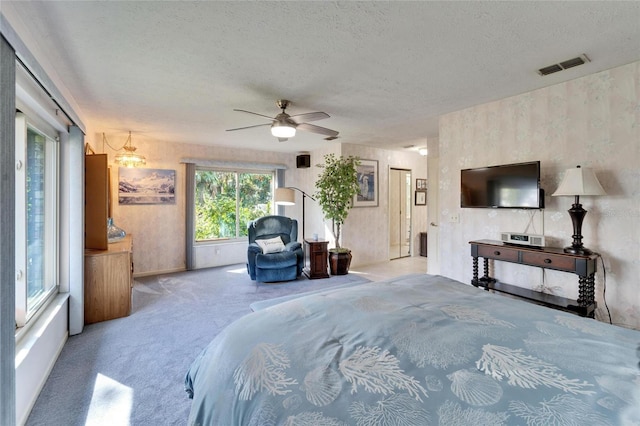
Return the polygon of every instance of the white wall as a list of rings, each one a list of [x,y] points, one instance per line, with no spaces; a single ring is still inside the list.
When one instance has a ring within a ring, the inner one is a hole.
[[[67,294],[60,294],[46,309],[26,333],[16,343],[15,369],[16,379],[16,418],[18,424],[24,424],[62,349],[68,337],[68,320],[69,300]]]
[[[602,254],[606,268],[606,299],[615,323],[640,329],[640,294],[637,287],[640,274],[640,117],[640,61],[575,80],[446,115],[440,119],[439,158],[439,241],[441,274],[465,282],[471,282],[472,263],[468,241],[480,239],[498,239],[501,231],[523,232],[530,218],[528,210],[459,209],[460,169],[540,159],[542,168],[541,185],[546,191],[546,208],[533,217],[534,227],[528,232],[546,234],[548,246],[564,247],[571,244],[572,226],[567,211],[574,200],[570,197],[552,197],[566,169],[580,165],[593,168],[608,195],[600,197],[582,197],[581,202],[587,211],[582,230],[584,246]],[[575,299],[577,295],[577,276],[548,270],[543,277],[541,269],[495,262],[495,275],[506,282],[532,288],[543,284],[556,294]],[[598,264],[596,283],[597,319],[608,321],[603,298],[604,280],[602,265]],[[460,223],[450,223],[447,219],[452,212],[459,214]]]

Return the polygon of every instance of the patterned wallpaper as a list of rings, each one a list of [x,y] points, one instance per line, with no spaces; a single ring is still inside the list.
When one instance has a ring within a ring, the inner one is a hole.
[[[412,173],[412,186],[415,186],[415,178],[427,178],[427,160],[415,151],[393,151],[352,144],[332,144],[321,150],[316,150],[310,153],[312,167],[308,169],[293,169],[288,174],[286,185],[293,185],[312,195],[315,191],[315,181],[322,170],[315,165],[324,162],[324,155],[331,153],[346,156],[352,155],[364,159],[378,161],[378,207],[360,207],[351,209],[342,229],[342,246],[352,249],[352,266],[366,265],[389,260],[389,221],[387,213],[389,208],[389,197],[388,190],[389,168],[411,169]],[[317,233],[321,239],[329,240],[329,248],[334,247],[330,230],[330,222],[323,220],[322,210],[316,202],[307,199],[305,209],[307,237]],[[427,206],[412,206],[413,244],[413,255],[418,256],[419,244],[418,233],[427,230]],[[286,214],[295,217],[301,217],[300,202],[294,206],[286,208]],[[298,201],[300,195],[296,194]]]
[[[135,275],[141,275],[171,272],[185,269],[185,165],[180,162],[182,158],[191,158],[212,159],[224,161],[254,162],[269,163],[285,164],[290,169],[295,167],[295,155],[273,152],[245,150],[222,146],[207,146],[191,144],[163,142],[136,137],[134,144],[139,152],[147,157],[146,168],[169,169],[176,169],[176,203],[172,205],[119,205],[117,197],[118,185],[118,167],[113,165],[114,152],[106,148],[111,168],[112,212],[116,225],[133,235]],[[107,135],[108,140],[117,140],[117,136]],[[101,140],[102,134],[94,136],[96,140]]]
[[[599,260],[596,282],[598,308],[596,315],[600,321],[609,321],[607,305],[614,323],[640,330],[640,61],[631,64],[542,89],[452,113],[441,118],[439,139],[440,161],[439,204],[440,224],[439,245],[441,274],[468,283],[472,275],[472,263],[468,241],[480,239],[498,239],[501,231],[524,232],[545,234],[548,246],[563,247],[571,244],[572,224],[567,212],[573,201],[572,197],[552,197],[566,169],[579,165],[592,168],[608,195],[599,197],[581,197],[581,202],[587,211],[582,230],[584,245],[602,255],[606,271],[606,280]],[[476,209],[460,209],[459,204],[460,169],[520,162],[540,160],[542,169],[541,184],[546,191],[546,209],[539,211]],[[495,275],[505,282],[538,289],[576,299],[578,278],[574,275],[524,266],[495,262]],[[459,213],[460,223],[449,223],[450,213]]]
[[[296,169],[296,154],[249,150],[226,147],[163,142],[136,137],[134,145],[147,158],[146,168],[176,169],[176,203],[172,205],[119,205],[117,200],[118,182],[118,167],[113,165],[114,152],[100,144],[92,144],[98,149],[109,154],[109,163],[112,168],[111,188],[113,196],[112,214],[115,224],[133,236],[135,275],[145,275],[185,270],[185,166],[180,162],[182,158],[198,158],[224,161],[253,162],[258,158],[261,163],[285,164],[287,168],[285,185],[299,188],[312,196],[315,191],[315,180],[321,170],[314,165],[323,162],[323,156],[331,152],[337,155],[352,155],[379,161],[379,207],[353,208],[343,228],[343,246],[352,248],[354,257],[351,264],[355,266],[388,260],[388,171],[389,167],[399,167],[413,169],[413,184],[416,178],[427,178],[426,159],[415,152],[390,151],[349,144],[329,144],[326,149],[311,152],[311,167],[307,169]],[[307,239],[316,233],[322,238],[329,238],[330,233],[318,204],[312,200],[305,199],[305,223]],[[284,214],[298,219],[300,241],[302,237],[302,211],[301,194],[296,192],[296,205],[285,208]],[[426,206],[416,206],[414,210],[413,223],[418,232],[427,228]],[[232,253],[223,253],[228,249],[221,249],[219,264],[239,263],[245,260]],[[417,232],[414,236],[414,251],[418,250]],[[117,135],[107,135],[108,140],[118,140]],[[102,133],[94,135],[95,140],[102,140]]]
[[[389,218],[388,214],[389,206],[389,168],[407,169],[412,171],[412,194],[415,189],[416,178],[427,179],[427,157],[420,156],[416,151],[397,151],[385,150],[353,144],[342,144],[342,155],[351,155],[366,159],[378,161],[378,207],[358,207],[351,210],[345,224],[343,234],[343,246],[351,248],[353,254],[352,265],[365,265],[389,260]],[[412,201],[412,222],[413,230],[412,237],[413,249],[412,256],[419,256],[419,232],[427,231],[427,206],[415,206]]]

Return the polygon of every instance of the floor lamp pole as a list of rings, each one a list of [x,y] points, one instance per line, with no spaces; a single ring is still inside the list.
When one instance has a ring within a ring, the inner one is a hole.
[[[305,236],[305,198],[308,197],[314,201],[315,201],[315,199],[302,190],[298,188],[294,187],[288,187],[290,188],[298,191],[302,193],[303,198],[302,203],[302,238],[304,242]]]
[[[302,238],[304,242],[305,236],[305,201],[306,195],[303,191],[302,210]]]

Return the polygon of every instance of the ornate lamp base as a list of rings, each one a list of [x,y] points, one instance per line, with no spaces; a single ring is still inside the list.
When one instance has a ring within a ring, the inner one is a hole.
[[[564,248],[564,252],[567,253],[579,255],[589,255],[593,253],[592,251],[584,247],[582,243],[582,237],[581,231],[583,220],[587,212],[587,211],[583,209],[579,201],[579,196],[575,196],[575,201],[571,209],[568,210],[573,226],[573,236],[572,234],[573,241],[571,246]]]

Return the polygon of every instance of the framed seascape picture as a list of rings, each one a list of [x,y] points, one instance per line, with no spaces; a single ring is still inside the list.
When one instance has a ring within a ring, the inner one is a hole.
[[[427,179],[416,179],[416,190],[427,190]]]
[[[163,169],[133,168],[119,167],[119,174],[118,197],[119,204],[129,205],[140,204],[175,204],[175,180],[176,174],[175,170]]]
[[[378,206],[378,160],[360,160],[360,165],[357,166],[358,181],[360,186],[360,192],[354,197],[353,204],[354,207],[373,207]]]
[[[426,205],[426,203],[427,191],[415,191],[415,205],[417,206],[422,205]]]

